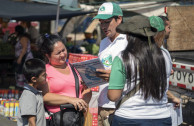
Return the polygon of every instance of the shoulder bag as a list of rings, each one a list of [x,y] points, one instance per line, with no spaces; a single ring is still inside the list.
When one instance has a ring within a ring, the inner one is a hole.
[[[76,110],[72,104],[63,104],[65,105],[60,105],[60,110],[62,110],[58,112],[53,114],[52,117],[53,126],[83,126],[84,122],[84,117],[83,112]],[[71,68],[75,78],[75,83],[76,97],[79,98],[79,81],[76,71],[75,73],[75,69],[70,63]]]

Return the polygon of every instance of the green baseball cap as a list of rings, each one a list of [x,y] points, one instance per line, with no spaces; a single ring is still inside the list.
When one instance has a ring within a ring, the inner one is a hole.
[[[130,33],[139,35],[147,37],[150,36],[154,36],[156,34],[157,30],[157,29],[151,26],[149,21],[148,17],[147,17],[140,15],[136,15],[138,16],[129,17],[131,18],[124,19],[124,23],[120,24],[117,28],[117,31],[120,33],[127,33],[131,34]]]
[[[163,31],[165,28],[164,22],[160,17],[156,16],[151,16],[150,18],[149,16],[150,23],[152,27],[156,28],[158,32]]]
[[[121,9],[118,4],[111,2],[106,2],[102,4],[99,9],[98,12],[97,16],[94,17],[93,20],[96,19],[108,19],[114,16],[123,16],[123,13]]]

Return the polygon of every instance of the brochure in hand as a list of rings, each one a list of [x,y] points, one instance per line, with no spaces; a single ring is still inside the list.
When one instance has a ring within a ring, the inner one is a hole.
[[[104,67],[99,58],[95,58],[95,59],[85,61],[76,63],[73,63],[73,65],[79,73],[83,80],[86,86],[90,88],[93,87],[107,83],[104,79],[100,79],[102,78],[96,76],[96,69],[104,69]]]

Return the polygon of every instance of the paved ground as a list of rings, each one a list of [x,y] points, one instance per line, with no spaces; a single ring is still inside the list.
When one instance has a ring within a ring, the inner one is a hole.
[[[183,116],[183,120],[185,122],[180,125],[182,126],[194,126],[194,99],[190,99],[189,97],[183,96],[181,97],[184,97],[184,101],[185,99],[183,106],[182,112]],[[4,117],[0,115],[0,126],[17,126],[16,122],[15,121],[11,121],[7,118]]]
[[[0,126],[17,126],[17,122],[15,121],[11,121],[7,118],[6,118],[1,115],[0,116]]]
[[[183,118],[184,123],[180,125],[183,126],[194,126],[194,99],[191,99],[191,97],[189,97],[182,95],[183,96],[178,96],[182,98],[183,102],[183,106],[182,110]],[[0,126],[17,126],[17,122],[15,121],[11,121],[7,118],[6,118],[1,115],[0,116]],[[7,81],[11,81],[11,79],[7,79],[9,80],[5,80]],[[3,85],[2,86],[0,82],[0,87],[3,87]],[[4,85],[6,87],[8,87],[8,85]],[[178,93],[177,96],[179,95]],[[95,104],[97,104],[96,102]]]

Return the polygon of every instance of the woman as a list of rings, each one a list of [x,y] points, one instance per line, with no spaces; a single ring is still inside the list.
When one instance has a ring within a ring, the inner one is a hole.
[[[66,63],[68,55],[67,50],[63,42],[59,36],[55,35],[49,35],[47,34],[42,36],[41,37],[38,42],[39,44],[40,51],[42,52],[45,57],[47,63],[46,66],[46,71],[47,75],[48,85],[44,85],[42,86],[43,92],[43,98],[46,105],[47,110],[53,113],[56,113],[60,111],[60,105],[69,103],[73,105],[77,110],[82,111],[86,111],[87,107],[88,107],[88,103],[91,97],[91,93],[90,89],[86,89],[86,87],[85,86],[81,84],[81,78],[79,78],[80,83],[79,88],[79,98],[76,98],[75,83],[75,79],[71,68],[69,63],[67,61]],[[59,125],[59,121],[57,121],[57,125]]]
[[[33,58],[31,50],[30,42],[28,34],[26,34],[24,28],[21,26],[19,25],[15,27],[15,32],[17,39],[17,43],[15,45],[15,54],[16,62],[15,60],[16,64],[16,85],[20,87],[23,87],[23,85],[25,81],[25,79],[22,73],[22,68],[25,61],[29,59]]]
[[[120,106],[115,112],[113,119],[112,126],[146,126],[150,125],[155,126],[171,126],[170,112],[167,106],[167,94],[166,94],[168,87],[166,75],[165,60],[163,56],[165,54],[155,43],[153,36],[157,30],[150,26],[149,18],[141,16],[135,16],[130,18],[123,24],[121,24],[118,28],[119,31],[128,35],[128,44],[125,50],[118,56],[114,59],[113,63],[110,77],[109,84],[108,96],[111,101],[117,101],[117,102],[121,99],[133,89],[139,86],[135,91],[134,95],[129,98],[123,103]]]

